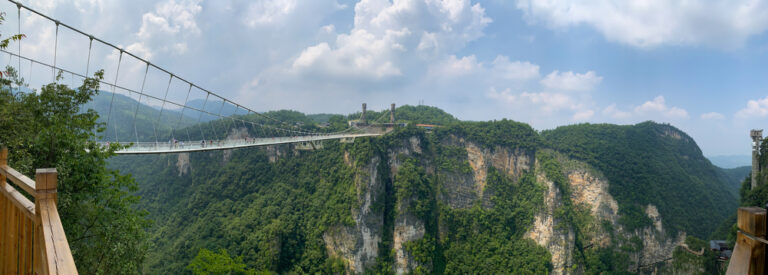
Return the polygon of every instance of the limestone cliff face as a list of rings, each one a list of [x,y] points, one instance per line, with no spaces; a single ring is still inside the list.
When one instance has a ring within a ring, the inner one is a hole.
[[[491,148],[486,148],[462,138],[452,136],[444,145],[457,146],[465,149],[467,153],[466,160],[471,168],[471,173],[464,173],[460,171],[439,171],[443,180],[442,184],[441,201],[455,209],[471,207],[477,200],[482,199],[482,204],[486,207],[491,207],[490,198],[492,194],[486,192],[486,181],[488,168],[493,167],[503,172],[516,183],[525,171],[529,171],[533,164],[535,152],[498,146]]]
[[[381,198],[380,194],[384,191],[384,185],[379,174],[378,166],[381,161],[377,156],[359,171],[356,181],[357,196],[359,207],[351,209],[355,222],[354,226],[339,225],[331,227],[322,235],[329,255],[333,257],[339,257],[347,263],[348,273],[361,273],[374,264],[379,252],[378,246],[381,240],[383,227],[383,211],[372,211],[372,205]]]
[[[189,153],[179,153],[177,156],[177,160],[176,165],[178,172],[178,176],[183,176],[187,174],[191,171],[192,168],[190,162]]]
[[[412,198],[398,198],[396,206],[396,214],[394,224],[393,248],[395,252],[395,259],[394,268],[396,273],[401,274],[410,272],[420,264],[414,260],[412,254],[405,249],[405,242],[418,240],[424,236],[425,230],[424,222],[410,213],[407,208]],[[397,172],[401,164],[398,155],[404,155],[411,156],[422,153],[421,143],[419,139],[415,137],[411,137],[404,142],[403,146],[393,148],[388,151],[391,176],[393,179]]]
[[[563,172],[567,175],[571,190],[570,199],[574,205],[585,207],[594,219],[592,224],[588,225],[582,236],[586,243],[601,247],[609,246],[612,241],[629,240],[637,236],[642,242],[642,249],[629,255],[634,264],[630,266],[630,271],[636,272],[648,269],[652,272],[653,265],[671,257],[674,249],[685,240],[685,233],[681,233],[675,237],[668,237],[663,228],[658,210],[652,205],[646,206],[646,214],[653,221],[653,225],[628,233],[618,222],[618,204],[608,191],[609,183],[594,171],[583,166]],[[545,206],[540,213],[536,215],[532,228],[524,235],[547,249],[552,254],[553,274],[562,274],[581,273],[582,269],[574,264],[574,230],[571,225],[564,224],[553,215],[555,209],[561,205],[561,193],[547,177],[537,169],[537,181],[548,187],[545,196]],[[600,225],[605,222],[611,223],[614,232],[607,232]],[[611,240],[612,235],[617,239]]]
[[[562,206],[562,194],[552,181],[548,180],[543,172],[537,172],[536,176],[537,182],[542,183],[547,187],[544,199],[544,206],[541,212],[534,217],[534,222],[532,228],[523,237],[531,239],[548,250],[552,256],[552,263],[553,267],[552,274],[565,274],[573,265],[573,254],[575,235],[572,228],[562,222],[554,217],[556,209]],[[538,168],[538,161],[535,166]]]

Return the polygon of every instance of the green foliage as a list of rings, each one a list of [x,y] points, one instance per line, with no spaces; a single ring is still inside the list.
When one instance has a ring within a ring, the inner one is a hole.
[[[542,136],[548,146],[570,157],[583,161],[602,172],[610,183],[610,192],[619,203],[621,217],[620,222],[631,230],[650,224],[643,210],[649,203],[657,206],[663,219],[665,231],[674,236],[678,231],[682,230],[694,236],[706,237],[716,228],[717,224],[735,211],[735,201],[728,189],[728,184],[709,161],[703,156],[693,140],[684,133],[671,126],[649,122],[645,122],[635,125],[622,126],[605,124],[584,124],[559,127],[554,130],[543,131]]]
[[[452,124],[450,126],[437,128],[435,132],[439,139],[443,139],[450,135],[467,138],[466,139],[492,148],[495,146],[502,146],[517,149],[515,148],[534,150],[541,145],[541,139],[537,133],[527,124],[504,119],[500,121],[478,122],[464,122]]]
[[[395,117],[398,122],[404,122],[424,124],[428,124],[447,125],[459,121],[459,120],[439,108],[423,105],[415,106],[405,105],[400,107],[396,108]]]
[[[445,260],[445,272],[450,274],[463,273],[471,273],[479,267],[490,273],[522,273],[545,274],[551,271],[551,257],[548,251],[529,240],[523,238],[523,234],[531,227],[534,215],[542,208],[544,187],[536,183],[532,173],[527,173],[516,184],[492,167],[488,169],[487,191],[492,193],[491,201],[493,205],[490,209],[478,204],[469,209],[453,209],[443,205],[440,210],[440,224],[444,227],[440,232],[445,232],[441,244]]]
[[[42,87],[39,93],[13,93],[7,88],[0,90],[0,144],[10,147],[10,165],[26,175],[33,175],[36,168],[53,167],[58,171],[59,213],[79,271],[84,274],[125,274],[136,273],[144,259],[148,245],[145,230],[149,225],[145,212],[133,208],[140,198],[132,194],[137,191],[137,185],[132,178],[106,167],[106,161],[123,145],[113,144],[109,147],[104,147],[92,142],[103,130],[103,124],[97,123],[98,115],[94,110],[81,111],[80,107],[91,100],[97,93],[104,71],[98,71],[93,78],[87,78],[81,87],[72,89],[62,84],[52,83]],[[5,86],[19,79],[2,79]]]
[[[179,175],[178,156],[127,156],[114,159],[112,165],[127,168],[128,172],[134,171],[138,181],[145,183],[139,192],[143,197],[143,208],[148,210],[158,225],[152,229],[152,241],[155,245],[148,258],[145,270],[150,273],[173,274],[183,272],[200,248],[223,248],[235,255],[241,256],[247,268],[282,273],[288,272],[307,273],[335,273],[345,264],[337,259],[327,256],[322,234],[333,228],[356,225],[350,210],[359,206],[356,181],[371,178],[363,170],[348,166],[344,159],[345,151],[357,150],[368,143],[343,144],[336,142],[326,142],[325,149],[296,155],[286,146],[276,146],[272,153],[257,148],[211,153],[193,153],[189,155],[189,165],[192,169],[187,174]],[[367,168],[369,160],[358,162]]]
[[[197,255],[190,263],[187,268],[192,271],[192,273],[199,275],[212,274],[255,274],[254,270],[245,270],[246,265],[243,262],[242,257],[231,258],[226,250],[221,249],[217,252],[213,252],[204,248],[199,251]]]

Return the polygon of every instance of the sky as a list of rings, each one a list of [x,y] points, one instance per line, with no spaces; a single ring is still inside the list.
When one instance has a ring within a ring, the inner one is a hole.
[[[291,109],[307,113],[352,113],[365,101],[371,109],[386,109],[390,103],[415,105],[420,102],[441,108],[463,120],[490,120],[506,118],[531,124],[538,131],[581,122],[631,124],[651,120],[676,126],[693,137],[706,155],[750,155],[749,128],[768,128],[768,24],[768,1],[744,0],[671,1],[661,0],[592,1],[560,0],[474,1],[464,0],[285,0],[263,1],[196,0],[124,1],[98,0],[36,1],[22,0],[23,4],[129,51],[184,78],[254,110]],[[55,24],[22,10],[20,21],[14,4],[3,1],[0,5],[7,21],[0,25],[0,34],[17,33],[21,21],[21,32],[27,36],[21,43],[23,55],[51,62],[55,52],[57,65],[80,73],[104,68],[106,79],[137,90],[145,83],[144,91],[160,95],[168,89],[172,97],[184,95],[185,86],[151,70],[146,81],[142,81],[147,65],[128,57],[121,58],[118,51],[93,43],[89,56],[89,39],[61,27],[56,36]],[[20,68],[33,87],[53,78],[51,70],[22,62]],[[0,62],[17,64],[18,60],[0,55]],[[199,90],[193,97],[205,96]],[[8,48],[16,52],[17,43]]]

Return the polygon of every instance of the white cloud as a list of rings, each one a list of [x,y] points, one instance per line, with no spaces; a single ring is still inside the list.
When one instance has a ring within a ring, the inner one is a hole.
[[[720,120],[725,118],[723,114],[716,112],[709,112],[701,115],[701,119],[710,120]]]
[[[602,77],[596,75],[595,71],[589,71],[583,74],[574,73],[570,71],[561,73],[557,69],[540,81],[543,86],[552,89],[566,91],[587,91],[591,90],[602,81]]]
[[[450,55],[447,59],[436,63],[436,65],[430,68],[430,75],[437,77],[443,77],[447,78],[466,75],[478,72],[478,71],[483,69],[481,63],[479,63],[474,55],[466,56],[459,59],[454,55]]]
[[[586,121],[593,117],[594,113],[594,111],[592,110],[582,110],[584,111],[579,111],[574,114],[573,116],[573,120],[578,121]]]
[[[623,111],[617,108],[616,104],[611,104],[602,111],[602,114],[608,117],[619,120],[624,120],[630,118],[632,115],[632,113]]]
[[[518,61],[510,62],[508,57],[499,55],[495,59],[492,64],[493,64],[493,70],[502,78],[510,80],[528,80],[535,79],[539,77],[539,66],[526,61],[524,62]]]
[[[747,102],[746,107],[740,110],[735,115],[740,118],[756,118],[754,117],[760,118],[768,116],[768,95],[764,98],[755,100],[750,100]]]
[[[705,45],[719,47],[732,47],[741,45],[750,37],[768,30],[768,2],[751,0],[676,1],[658,0],[597,1],[553,0],[517,0],[517,8],[523,11],[527,20],[533,24],[542,22],[551,28],[556,29],[585,25],[594,28],[609,40],[638,47],[652,47],[664,45]]]
[[[685,119],[689,117],[687,111],[678,107],[670,107],[666,105],[665,98],[662,96],[658,96],[651,101],[647,101],[634,109],[636,113],[645,115],[654,114],[661,114],[664,118],[679,119]]]
[[[297,7],[297,0],[259,0],[250,4],[244,17],[243,21],[246,26],[253,27],[272,24],[282,20],[283,19],[288,17]]]
[[[333,77],[339,81],[350,80],[355,83],[359,77],[375,80],[382,80],[404,75],[406,70],[421,68],[431,61],[439,60],[445,55],[463,47],[466,43],[482,36],[482,30],[491,20],[485,16],[484,9],[478,4],[473,5],[467,0],[432,1],[405,0],[392,2],[384,0],[363,0],[355,5],[354,28],[348,33],[338,34],[335,43],[323,42],[305,49],[293,63],[292,72],[302,74]],[[462,61],[469,62],[465,57]]]
[[[166,53],[180,55],[185,53],[188,48],[187,41],[189,38],[199,37],[200,31],[197,25],[196,17],[202,10],[198,0],[186,1],[180,1],[170,0],[156,5],[154,11],[143,14],[141,26],[136,34],[139,41],[129,45],[134,49],[143,51],[145,56],[151,57],[156,53]]]

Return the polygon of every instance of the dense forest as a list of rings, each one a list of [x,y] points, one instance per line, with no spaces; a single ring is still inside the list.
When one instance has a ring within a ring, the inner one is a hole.
[[[326,142],[322,150],[302,151],[288,145],[184,155],[150,156],[126,156],[113,158],[110,166],[132,175],[139,184],[140,206],[156,224],[149,230],[152,244],[142,270],[152,273],[204,272],[223,269],[238,273],[266,272],[339,273],[355,265],[351,252],[334,246],[341,235],[357,250],[363,244],[376,243],[377,251],[359,272],[392,273],[404,266],[412,273],[464,273],[481,268],[485,270],[545,273],[552,271],[551,252],[524,236],[532,228],[534,216],[542,210],[546,189],[536,175],[546,175],[564,196],[571,196],[567,170],[573,165],[596,171],[610,183],[609,191],[619,203],[618,223],[597,223],[581,205],[567,203],[556,208],[561,226],[575,231],[573,269],[588,273],[623,270],[637,271],[639,260],[632,258],[643,250],[642,239],[616,233],[609,244],[596,248],[590,242],[597,232],[633,232],[653,225],[644,211],[647,204],[658,206],[667,237],[683,232],[696,237],[685,241],[695,247],[735,211],[737,203],[731,176],[705,159],[692,139],[672,126],[650,122],[626,126],[581,124],[538,133],[528,125],[511,121],[463,122],[436,108],[423,106],[401,106],[395,112],[406,115],[398,121],[433,123],[443,126],[430,130],[409,126],[382,137],[357,139],[354,143]],[[475,191],[467,204],[457,208],[456,184],[471,179],[476,172],[468,160],[467,142],[492,151],[517,150],[535,158],[539,165],[514,175],[488,165],[483,196]],[[357,115],[312,117],[291,111],[273,112],[287,124],[310,128],[326,122],[343,128],[342,122]],[[361,227],[371,229],[374,241],[350,237],[347,231]],[[713,262],[677,254],[676,266],[694,263],[702,266]],[[412,240],[399,240],[402,229],[417,227],[420,235]],[[409,264],[401,263],[403,252]]]

